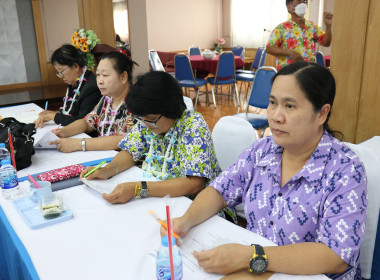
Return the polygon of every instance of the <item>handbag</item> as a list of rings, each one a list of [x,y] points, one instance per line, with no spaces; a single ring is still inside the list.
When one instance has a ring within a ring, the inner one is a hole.
[[[15,118],[9,117],[10,118],[5,118],[0,121],[0,143],[5,143],[7,150],[11,153],[8,134],[10,131],[11,135],[12,141],[17,170],[21,170],[31,165],[31,158],[35,151],[33,146],[34,144],[34,138],[32,137],[36,132],[35,125],[32,123],[27,124],[19,122]]]

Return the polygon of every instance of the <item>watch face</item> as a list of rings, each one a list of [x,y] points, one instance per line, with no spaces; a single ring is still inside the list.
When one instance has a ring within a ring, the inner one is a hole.
[[[147,197],[148,195],[148,189],[141,189],[140,192],[140,196],[143,197]]]
[[[265,271],[268,265],[268,261],[264,258],[260,256],[259,256],[254,259],[251,259],[250,266],[251,270],[255,273],[261,273]]]

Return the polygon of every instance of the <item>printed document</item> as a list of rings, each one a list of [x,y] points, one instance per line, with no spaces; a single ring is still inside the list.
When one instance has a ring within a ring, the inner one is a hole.
[[[88,186],[99,192],[108,194],[112,192],[116,187],[119,184],[127,182],[146,181],[157,181],[154,177],[151,178],[143,177],[143,170],[135,166],[134,166],[129,169],[122,172],[106,180],[100,180],[96,179],[92,180],[88,180],[82,177],[82,182]]]

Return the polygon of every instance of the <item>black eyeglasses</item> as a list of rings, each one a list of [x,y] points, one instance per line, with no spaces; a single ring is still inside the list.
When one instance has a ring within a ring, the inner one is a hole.
[[[63,72],[69,67],[67,66],[66,68],[56,74],[58,78],[62,78],[61,79],[64,77]]]
[[[155,128],[159,127],[157,125],[158,121],[162,118],[163,114],[161,114],[157,119],[156,121],[151,121],[143,120],[141,116],[134,116],[136,120],[137,119],[139,121],[144,123],[150,126],[151,127]]]

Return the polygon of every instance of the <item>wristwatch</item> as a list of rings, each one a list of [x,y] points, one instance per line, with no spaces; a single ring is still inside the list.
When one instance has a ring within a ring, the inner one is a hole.
[[[148,197],[149,191],[147,186],[147,182],[145,181],[141,181],[141,185],[140,196],[141,198],[146,197]]]
[[[86,142],[85,138],[82,138],[81,141],[81,145],[83,153],[84,152],[86,151]]]
[[[267,257],[265,254],[263,247],[257,244],[252,244],[251,247],[252,245],[255,249],[255,251],[252,258],[251,258],[249,266],[249,272],[258,273],[262,273],[266,270],[268,266],[268,262]]]

